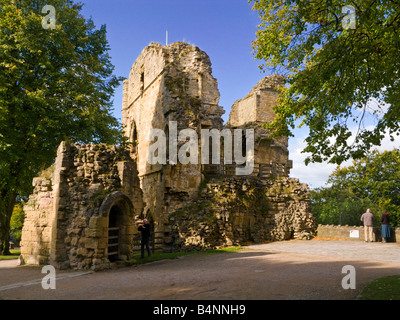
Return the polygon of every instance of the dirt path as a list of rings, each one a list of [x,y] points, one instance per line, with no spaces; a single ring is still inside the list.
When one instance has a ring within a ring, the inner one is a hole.
[[[13,266],[11,262],[0,261],[0,298],[7,299],[185,299],[217,300],[224,299],[321,299],[328,300],[333,299],[342,300],[355,299],[363,287],[373,279],[388,275],[400,274],[400,244],[369,243],[347,241],[314,241],[288,241],[247,247],[239,252],[209,255],[199,254],[187,256],[179,259],[161,261],[136,267],[130,267],[94,273],[57,272],[56,290],[44,290],[41,285],[41,268],[25,266],[21,267]],[[356,289],[343,290],[341,283],[344,276],[341,269],[346,265],[353,265],[356,271]]]

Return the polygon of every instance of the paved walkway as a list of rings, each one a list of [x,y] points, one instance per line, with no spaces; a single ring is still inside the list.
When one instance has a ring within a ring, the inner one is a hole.
[[[325,300],[336,299],[355,299],[363,287],[375,278],[390,275],[400,274],[400,244],[367,243],[354,241],[312,241],[289,241],[249,246],[237,252],[211,255],[201,254],[192,255],[173,260],[166,260],[144,265],[100,272],[57,271],[56,290],[44,290],[41,285],[41,280],[44,276],[40,267],[16,266],[14,261],[0,261],[0,299],[163,299],[167,300],[180,299],[184,300],[193,299],[207,300],[236,299],[321,299]],[[346,290],[342,288],[341,282],[344,276],[341,269],[346,265],[353,265],[356,270],[357,288]]]

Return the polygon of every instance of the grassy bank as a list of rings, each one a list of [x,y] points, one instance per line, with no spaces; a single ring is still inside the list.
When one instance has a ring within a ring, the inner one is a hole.
[[[128,265],[138,265],[150,262],[167,259],[176,259],[180,257],[195,254],[203,254],[208,255],[224,253],[231,252],[235,252],[243,248],[239,247],[225,247],[227,248],[216,249],[212,249],[201,251],[176,252],[172,253],[155,253],[148,257],[146,252],[144,259],[140,259],[140,254],[133,255],[133,259],[125,263]]]
[[[20,254],[20,250],[18,249],[11,249],[10,251],[11,255],[0,255],[0,260],[5,260],[16,259],[18,258]]]
[[[376,279],[370,282],[361,292],[358,298],[360,300],[400,300],[400,274],[395,276],[389,276],[381,278]]]
[[[208,254],[206,255],[237,251],[241,249],[241,247],[227,247],[227,248],[199,251],[180,252],[170,253],[154,253],[151,257],[147,257],[147,253],[145,258],[141,259],[140,254],[136,254],[130,261],[126,262],[127,265],[137,265],[160,260],[169,259],[175,259],[184,256],[194,254]],[[10,251],[11,255],[4,256],[0,255],[0,260],[4,260],[17,259],[20,254],[20,250],[15,249]]]

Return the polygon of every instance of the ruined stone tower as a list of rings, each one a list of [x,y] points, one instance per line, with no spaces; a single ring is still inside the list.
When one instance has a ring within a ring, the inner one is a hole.
[[[176,210],[186,200],[197,193],[198,188],[203,178],[201,164],[161,164],[151,165],[148,160],[148,150],[151,143],[148,138],[149,130],[156,128],[161,129],[168,135],[170,121],[176,121],[178,133],[181,129],[194,128],[199,135],[202,128],[212,128],[221,129],[223,124],[221,116],[225,111],[218,104],[220,96],[217,86],[217,81],[211,74],[211,63],[207,54],[198,48],[182,42],[178,42],[164,47],[156,43],[152,43],[143,50],[131,69],[129,79],[125,80],[122,113],[122,122],[132,144],[132,157],[138,162],[138,171],[144,196],[145,207],[144,214],[154,222],[155,230],[168,232],[168,222],[166,213]],[[178,142],[178,148],[185,142]],[[171,157],[167,149],[167,159]]]
[[[271,122],[275,118],[275,114],[273,110],[278,94],[277,88],[284,86],[284,77],[279,75],[271,75],[260,80],[245,97],[235,102],[232,106],[226,126],[233,129],[240,128],[254,128],[255,132],[255,142],[254,151],[256,167],[260,176],[266,175],[275,176],[288,177],[292,166],[292,162],[289,158],[288,143],[288,137],[281,137],[276,139],[272,139],[268,131],[263,128],[263,124]]]
[[[116,146],[94,145],[80,145],[64,142],[60,145],[55,164],[32,182],[35,188],[24,209],[26,213],[21,244],[21,254],[27,264],[50,263],[60,268],[95,269],[107,268],[114,260],[130,260],[134,252],[133,239],[138,236],[137,223],[146,217],[152,223],[155,249],[164,251],[189,250],[291,239],[309,239],[315,234],[316,224],[311,212],[308,186],[289,176],[292,164],[289,158],[287,137],[273,140],[262,124],[274,118],[273,108],[278,93],[276,88],[283,85],[283,78],[277,75],[264,78],[243,98],[233,104],[227,125],[223,125],[223,109],[219,104],[217,81],[212,75],[210,57],[200,49],[186,43],[179,42],[164,46],[153,42],[143,50],[133,65],[128,78],[123,85],[122,122],[130,144],[129,150]],[[214,163],[214,159],[185,163],[176,159],[176,154],[184,150],[183,156],[193,156],[184,147],[194,140],[198,148],[202,148],[202,132],[211,128],[226,134],[219,145],[221,162]],[[239,162],[225,160],[232,147],[226,137],[235,136],[238,131],[241,138],[232,145],[251,158],[253,166],[248,175],[237,175],[236,168],[243,167]],[[150,151],[158,139],[165,139],[165,161],[150,162]],[[239,133],[253,131],[253,150],[247,150],[248,137]],[[195,137],[177,139],[177,133],[189,130]],[[150,133],[155,130],[164,134],[152,139]]]

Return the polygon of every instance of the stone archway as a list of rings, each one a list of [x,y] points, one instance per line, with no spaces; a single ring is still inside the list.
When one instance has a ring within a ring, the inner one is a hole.
[[[134,209],[130,198],[124,193],[120,191],[116,191],[106,196],[101,205],[99,212],[99,216],[107,219],[107,229],[104,234],[107,238],[107,247],[105,251],[105,257],[111,262],[118,260],[127,260],[131,258],[132,254],[132,241],[134,229]]]

